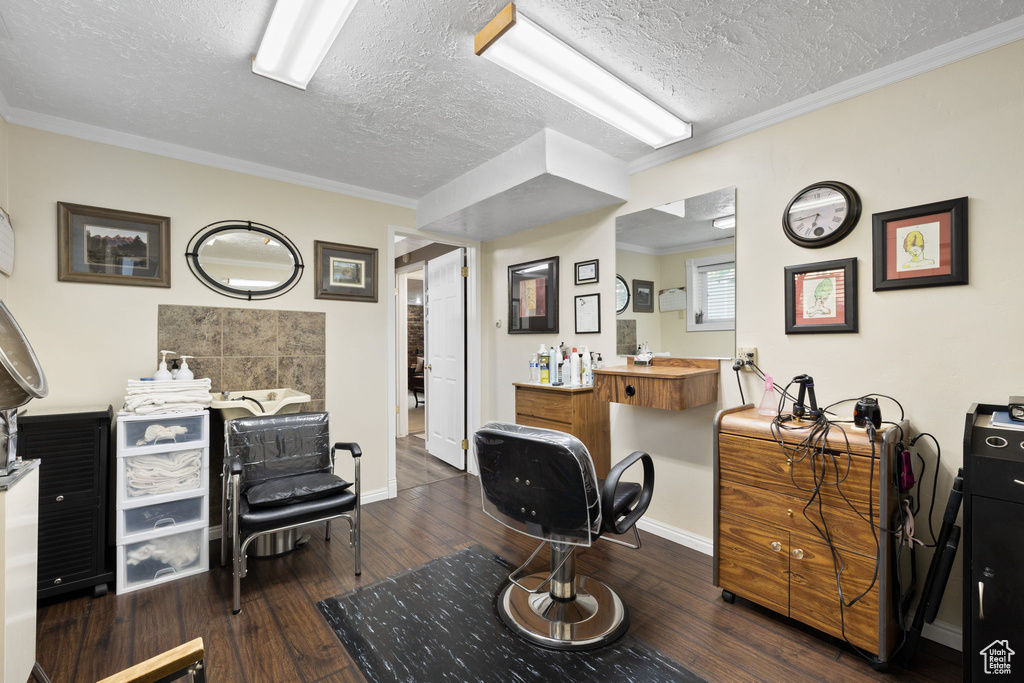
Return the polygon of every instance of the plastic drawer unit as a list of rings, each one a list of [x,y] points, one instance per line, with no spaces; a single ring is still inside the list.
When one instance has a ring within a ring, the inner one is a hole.
[[[127,592],[208,570],[209,482],[209,417],[206,411],[151,416],[120,415],[117,422],[116,484],[117,592]]]

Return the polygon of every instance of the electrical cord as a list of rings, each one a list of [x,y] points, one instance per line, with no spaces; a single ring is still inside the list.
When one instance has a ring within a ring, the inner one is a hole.
[[[931,433],[923,432],[913,438],[910,442],[910,447],[914,448],[918,440],[923,437],[929,437],[935,445],[936,449],[936,462],[933,477],[933,485],[928,517],[929,533],[933,542],[925,547],[933,548],[937,546],[937,538],[934,529],[933,515],[939,474],[941,461],[941,447],[937,439]],[[924,459],[917,453],[922,463],[922,479],[924,476]]]

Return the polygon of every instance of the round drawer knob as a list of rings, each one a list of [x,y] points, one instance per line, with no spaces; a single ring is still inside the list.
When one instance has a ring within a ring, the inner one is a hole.
[[[64,498],[64,496],[62,495],[58,495],[56,498],[56,502],[63,502]]]
[[[54,580],[54,584],[56,585],[60,585],[62,583],[62,579],[60,578],[58,578]]]
[[[794,514],[792,509],[787,509],[787,516],[792,517],[793,515]]]
[[[776,552],[780,552],[782,548],[782,544],[781,543],[776,541],[777,542],[772,542],[770,545],[771,549]]]
[[[627,385],[625,388],[625,392],[627,396],[631,397],[635,395],[636,394],[636,390],[635,386],[631,385]]]
[[[792,554],[794,558],[798,559],[802,559],[804,556],[804,551],[801,549],[797,548],[792,551]]]

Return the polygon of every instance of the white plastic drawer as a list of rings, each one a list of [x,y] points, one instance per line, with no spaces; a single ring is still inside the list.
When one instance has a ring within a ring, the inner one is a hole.
[[[117,498],[119,506],[136,506],[187,497],[191,494],[205,494],[208,490],[208,448],[197,448],[162,452],[136,454],[118,458],[118,485]]]
[[[195,530],[161,536],[118,546],[117,593],[123,593],[174,580],[208,570],[208,529],[201,528]]]
[[[165,414],[147,418],[123,417],[118,420],[118,455],[122,456],[138,450],[167,449],[208,445],[208,414],[204,411],[199,413]]]
[[[117,538],[119,543],[132,541],[180,528],[183,530],[201,524],[206,525],[208,506],[206,496],[200,496],[123,509],[118,512]]]

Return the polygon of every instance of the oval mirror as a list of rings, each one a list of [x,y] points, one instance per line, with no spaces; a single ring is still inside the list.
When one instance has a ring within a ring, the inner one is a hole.
[[[274,298],[283,294],[295,286],[301,277],[303,266],[301,256],[293,243],[277,230],[265,225],[249,221],[221,221],[206,226],[195,234],[190,241],[186,254],[190,269],[203,284],[213,290],[230,297],[249,300]]]

